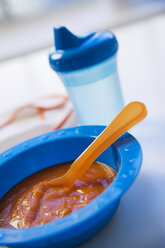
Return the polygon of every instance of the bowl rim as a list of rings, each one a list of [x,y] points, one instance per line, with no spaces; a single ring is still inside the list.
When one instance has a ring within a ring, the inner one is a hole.
[[[84,207],[79,210],[60,219],[53,222],[50,222],[41,226],[37,226],[25,229],[13,230],[8,229],[0,228],[0,245],[13,245],[27,243],[44,239],[48,238],[52,236],[56,236],[57,240],[64,239],[64,233],[72,230],[89,219],[97,215],[116,201],[120,199],[121,197],[127,190],[131,185],[137,176],[141,166],[142,158],[142,152],[141,147],[138,141],[129,133],[126,133],[118,139],[112,146],[115,150],[117,156],[121,165],[121,167],[116,177],[109,187],[99,196],[90,203]],[[17,156],[23,152],[45,143],[56,140],[79,137],[80,138],[91,138],[94,140],[103,130],[107,126],[93,125],[91,126],[80,126],[64,129],[62,129],[44,134],[33,138],[23,142],[15,146],[0,154],[0,167],[13,157]]]

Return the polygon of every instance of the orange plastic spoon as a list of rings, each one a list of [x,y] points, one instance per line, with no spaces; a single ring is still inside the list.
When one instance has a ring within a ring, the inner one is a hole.
[[[62,176],[57,178],[50,181],[51,186],[62,186],[71,187],[77,179],[79,179],[85,172],[91,164],[95,161],[98,156],[102,153],[122,135],[131,128],[137,124],[144,119],[147,115],[147,111],[146,107],[143,103],[135,101],[128,104],[107,127],[103,131],[87,148],[72,164],[69,170]]]

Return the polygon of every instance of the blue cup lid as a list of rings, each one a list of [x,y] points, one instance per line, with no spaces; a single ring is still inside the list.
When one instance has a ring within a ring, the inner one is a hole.
[[[49,54],[49,62],[53,70],[59,72],[72,71],[89,67],[101,62],[111,57],[117,52],[118,48],[118,43],[113,33],[109,31],[104,31],[94,32],[84,37],[77,36],[72,33],[65,27],[60,27],[58,28],[54,28],[55,46],[55,50]]]

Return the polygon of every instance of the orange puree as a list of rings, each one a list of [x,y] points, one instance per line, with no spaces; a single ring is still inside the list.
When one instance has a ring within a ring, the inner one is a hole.
[[[52,187],[47,183],[54,178],[61,176],[69,169],[71,163],[66,163],[57,165],[47,168],[28,177],[14,187],[4,196],[0,202],[0,227],[5,228],[27,228],[32,226],[41,225],[45,223],[59,219],[83,207],[92,201],[96,197],[104,191],[113,180],[116,175],[115,171],[106,165],[100,163],[94,162],[80,179],[76,181],[71,189],[64,187]]]

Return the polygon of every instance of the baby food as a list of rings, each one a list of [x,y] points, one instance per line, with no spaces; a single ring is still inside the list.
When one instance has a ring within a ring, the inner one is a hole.
[[[72,163],[71,162],[53,166],[45,169],[34,174],[25,179],[12,188],[0,201],[0,228],[26,228],[47,223],[59,219],[83,207],[89,203],[107,188],[116,176],[116,172],[110,167],[98,162],[94,162],[80,179],[75,182],[72,188],[62,187],[54,187],[48,183],[49,181],[60,176],[64,175]]]

